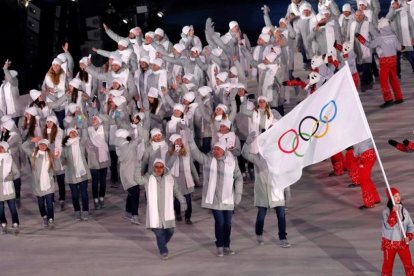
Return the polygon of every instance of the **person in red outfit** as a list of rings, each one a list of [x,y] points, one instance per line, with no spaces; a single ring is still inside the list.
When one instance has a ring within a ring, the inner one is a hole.
[[[354,146],[354,154],[358,159],[359,163],[358,172],[359,180],[361,188],[363,202],[364,204],[358,208],[360,209],[373,208],[375,204],[380,203],[380,198],[377,190],[375,185],[372,180],[371,176],[372,170],[377,158],[373,146],[371,138],[368,139],[355,145]]]
[[[391,146],[393,146],[399,150],[399,151],[406,152],[413,152],[414,150],[414,144],[413,142],[408,140],[408,139],[403,140],[403,141],[404,142],[400,143],[395,140],[390,139],[388,142]]]
[[[383,218],[382,229],[382,238],[381,247],[383,254],[382,276],[392,276],[393,266],[396,254],[398,254],[405,269],[405,275],[411,276],[414,275],[414,267],[413,267],[411,255],[409,247],[409,242],[413,239],[414,229],[414,225],[408,211],[403,207],[399,190],[394,187],[390,188],[395,205],[394,206],[389,192],[387,188],[386,193],[388,200],[387,204],[382,213]],[[403,235],[401,227],[398,221],[397,211],[399,214],[406,237]]]
[[[352,183],[348,185],[349,188],[353,188],[358,187],[361,185],[359,184],[358,169],[359,168],[358,159],[354,156],[354,152],[353,147],[350,147],[346,149],[345,159],[344,160],[344,164]]]
[[[333,172],[330,173],[329,176],[338,176],[343,174],[344,172],[344,157],[341,151],[331,157],[331,161],[333,168]]]

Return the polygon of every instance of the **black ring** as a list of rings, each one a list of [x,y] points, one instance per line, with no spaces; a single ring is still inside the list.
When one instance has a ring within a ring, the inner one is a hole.
[[[320,123],[318,119],[312,116],[305,116],[301,121],[299,125],[298,132],[298,134],[302,140],[307,141],[309,141],[318,130],[319,128]],[[306,119],[310,119],[314,120],[317,124],[316,128],[315,129],[309,137],[310,138],[306,138],[302,135],[301,128],[303,123]]]

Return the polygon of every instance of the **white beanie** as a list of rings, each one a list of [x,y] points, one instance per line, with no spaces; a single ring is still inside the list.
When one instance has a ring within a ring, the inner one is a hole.
[[[268,35],[271,30],[271,28],[267,26],[266,26],[262,28],[261,34],[267,34]]]
[[[117,58],[113,58],[112,63],[112,65],[115,65],[122,66],[122,60]]]
[[[28,108],[25,110],[25,113],[27,113],[33,116],[37,116],[38,115],[36,107],[33,106]]]
[[[135,113],[133,116],[133,118],[138,117],[139,117],[140,121],[142,121],[145,117],[145,113],[141,112],[137,112],[139,113]]]
[[[81,64],[83,64],[88,65],[89,61],[88,57],[84,57],[78,62]]]
[[[57,57],[62,63],[62,64],[68,61],[67,60],[67,59],[65,54],[63,53],[59,54]]]
[[[182,33],[186,35],[189,33],[190,29],[190,27],[188,26],[184,26],[182,29]]]
[[[4,122],[2,125],[2,127],[8,130],[9,131],[11,131],[15,126],[15,124],[13,120],[11,120]]]
[[[125,39],[121,39],[118,43],[118,45],[125,47],[128,47],[129,43],[129,41]]]
[[[229,24],[229,28],[230,30],[234,28],[235,26],[239,26],[238,22],[236,21],[231,21]]]
[[[235,87],[238,89],[242,89],[246,90],[246,85],[242,83],[237,83]]]
[[[183,99],[188,101],[189,102],[190,102],[194,101],[195,97],[195,93],[193,92],[189,92],[185,94],[184,93]]]
[[[231,124],[232,124],[230,120],[226,119],[228,120],[222,120],[220,123],[220,125],[223,125],[229,129],[231,128]]]
[[[126,98],[122,96],[117,96],[112,99],[112,100],[117,107],[121,106],[122,104],[126,102]]]
[[[133,35],[137,35],[140,33],[138,32],[139,28],[137,27],[130,29],[129,32],[135,34]]]
[[[178,103],[174,105],[173,110],[177,110],[183,113],[184,111],[184,106],[182,104]]]
[[[123,138],[126,139],[129,135],[130,137],[130,134],[128,130],[124,129],[118,129],[117,131],[116,129],[115,136],[119,138]]]
[[[358,0],[358,7],[359,5],[363,5],[367,7],[368,7],[368,2],[365,0]]]
[[[160,129],[158,128],[153,128],[152,130],[151,128],[150,134],[151,138],[158,134],[161,134],[162,136],[162,133]]]
[[[228,77],[228,73],[226,72],[222,72],[218,74],[217,73],[216,78],[217,78],[223,82],[225,82]]]
[[[186,80],[192,81],[194,79],[194,75],[190,73],[186,73],[183,77],[183,79],[188,79]]]
[[[71,132],[76,131],[74,132],[78,133],[78,130],[75,128],[71,127],[67,129],[66,130],[67,135],[69,135]]]
[[[122,59],[121,55],[117,52],[111,52],[110,56],[109,54],[109,59],[116,59],[120,60]]]
[[[53,65],[57,64],[58,65],[62,65],[62,61],[58,58],[54,58],[56,59],[53,59],[52,64]]]
[[[322,6],[320,9],[319,13],[320,11],[320,13],[325,15],[326,14],[330,14],[330,13],[329,9],[325,6]]]
[[[74,78],[69,82],[69,86],[70,85],[75,88],[79,90],[80,89],[82,84],[81,80],[78,79],[78,78]]]
[[[123,90],[117,90],[113,89],[109,91],[109,94],[113,96],[114,97],[122,96],[123,94]]]
[[[300,6],[299,10],[301,14],[302,14],[304,10],[308,10],[310,11],[312,10],[312,6],[307,2],[306,2]]]
[[[342,7],[342,11],[344,12],[348,11],[346,12],[351,12],[352,10],[351,5],[348,3],[344,4]]]
[[[58,125],[58,120],[56,116],[52,115],[50,117],[49,115],[46,119],[46,122],[52,122],[56,125]]]
[[[43,144],[47,146],[48,148],[50,144],[49,140],[45,139],[42,139],[38,141],[37,144],[38,145]]]
[[[0,142],[0,147],[4,147],[2,148],[7,152],[9,148],[10,147],[8,143],[4,141]]]
[[[220,104],[216,106],[216,109],[222,109],[224,113],[226,113],[228,109],[226,105],[222,104]]]
[[[16,78],[18,76],[18,72],[14,70],[9,70],[9,72],[12,78]]]
[[[165,167],[165,163],[162,159],[158,158],[156,158],[153,163],[153,167],[156,163],[159,163],[163,164],[164,168]]]
[[[378,24],[378,29],[382,29],[389,26],[389,21],[388,19],[383,17],[384,18],[379,19]]]
[[[163,63],[163,60],[159,58],[156,58],[154,59],[149,63],[153,64],[158,65],[156,66],[162,67]]]
[[[199,92],[201,96],[205,97],[207,94],[212,92],[212,91],[211,87],[207,86],[203,86],[199,88],[198,91]]]
[[[159,93],[158,89],[154,88],[156,87],[152,87],[149,89],[148,96],[149,97],[158,98]]]
[[[150,57],[148,56],[144,56],[142,57],[141,57],[139,61],[142,62],[144,62],[148,64],[150,63]]]
[[[79,107],[76,103],[69,103],[67,107],[69,112],[72,113],[72,114],[76,112]]]
[[[224,150],[225,152],[227,148],[227,146],[224,142],[220,141],[219,141],[215,143],[213,147],[214,149],[214,147],[218,147]]]
[[[145,32],[145,37],[150,36],[148,37],[154,38],[155,33],[153,32],[147,32],[146,34]]]
[[[112,80],[112,83],[117,83],[121,86],[125,85],[124,84],[124,81],[122,79],[116,78]]]
[[[271,63],[273,63],[277,57],[277,54],[273,52],[269,52],[271,53],[267,54],[265,58]]]
[[[163,37],[164,37],[165,34],[163,29],[159,28],[158,27],[155,31],[155,34],[160,36]]]
[[[201,47],[195,46],[191,48],[191,52],[194,52],[201,53],[202,51]]]
[[[179,134],[175,134],[177,133],[173,134],[172,134],[169,139],[173,144],[177,139],[182,139],[182,136]]]
[[[238,76],[238,72],[236,67],[234,66],[233,65],[230,69],[230,71],[233,75]]]
[[[216,48],[212,50],[212,54],[215,56],[219,57],[223,52],[224,51],[220,48]]]
[[[183,44],[179,43],[175,44],[173,47],[177,52],[182,53],[182,52],[185,48],[185,46]]]
[[[283,23],[287,25],[288,24],[285,18],[281,18],[279,21],[279,25],[281,23]]]
[[[194,89],[195,87],[196,89],[196,85],[192,83],[187,83],[189,84],[184,84],[188,91],[189,90],[190,91]]]
[[[316,16],[316,21],[318,22],[326,18],[324,14],[320,13],[319,12]]]
[[[266,96],[260,96],[257,98],[257,102],[261,101],[259,100],[263,100],[267,102],[268,102],[268,100]]]
[[[29,93],[32,100],[34,101],[41,96],[42,93],[40,91],[33,89],[29,91]]]
[[[266,33],[261,33],[263,34],[260,34],[259,38],[263,40],[264,42],[268,43],[270,40],[270,35]]]

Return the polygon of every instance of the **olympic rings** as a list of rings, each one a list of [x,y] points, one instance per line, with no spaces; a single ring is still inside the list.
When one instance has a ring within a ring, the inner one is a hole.
[[[303,157],[304,155],[297,152],[300,143],[299,138],[305,142],[309,142],[312,138],[319,139],[324,137],[328,134],[329,130],[329,123],[335,119],[337,115],[338,109],[335,101],[331,100],[321,108],[319,115],[319,119],[313,116],[306,116],[299,122],[298,130],[292,129],[294,128],[288,130],[281,135],[278,140],[278,147],[283,153],[290,154],[294,153],[298,157]],[[290,132],[293,136],[292,143],[292,149],[288,150],[282,147],[282,141]],[[302,129],[303,125],[306,120],[313,120],[314,124],[311,133],[303,132]],[[322,133],[319,132],[321,124],[326,125]],[[332,109],[327,109],[332,106],[333,109],[333,113],[331,116]]]

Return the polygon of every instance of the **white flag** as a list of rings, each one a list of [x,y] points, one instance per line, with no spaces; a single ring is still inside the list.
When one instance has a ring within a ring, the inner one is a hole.
[[[348,66],[345,66],[314,93],[305,99],[290,112],[269,129],[258,137],[258,146],[260,154],[264,157],[267,162],[273,189],[273,193],[277,193],[281,190],[293,184],[301,178],[303,167],[320,162],[353,145],[372,137],[365,115]]]

